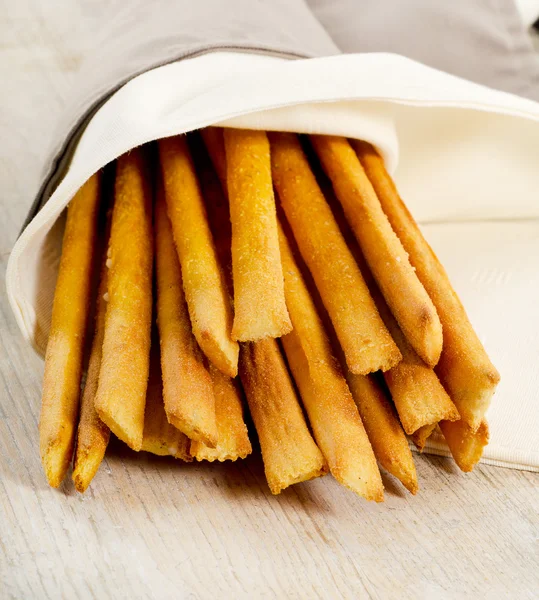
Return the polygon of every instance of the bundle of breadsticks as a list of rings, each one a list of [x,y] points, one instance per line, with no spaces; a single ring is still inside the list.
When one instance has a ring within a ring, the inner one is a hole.
[[[329,473],[340,483],[368,500],[384,500],[379,464],[415,495],[418,485],[409,439],[422,451],[428,437],[439,427],[459,468],[472,471],[489,439],[485,414],[499,379],[446,274],[399,195],[379,153],[370,143],[338,137],[230,129],[209,128],[132,150],[88,180],[69,204],[46,357],[40,429],[41,458],[50,486],[60,485],[73,459],[73,480],[78,491],[85,492],[103,459],[111,432],[135,451],[146,451],[187,461],[236,461],[252,453],[251,439],[258,438],[268,485],[274,495],[291,485]]]

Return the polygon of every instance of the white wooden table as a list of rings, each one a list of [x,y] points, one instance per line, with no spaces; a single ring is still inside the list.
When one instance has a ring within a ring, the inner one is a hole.
[[[269,494],[258,457],[233,465],[190,465],[131,452],[113,443],[100,472],[86,495],[78,495],[68,482],[58,491],[47,488],[38,457],[37,427],[43,363],[20,338],[3,290],[0,297],[0,598],[339,598],[539,598],[539,475],[483,466],[466,476],[458,472],[450,460],[432,457],[417,457],[421,491],[413,498],[388,476],[384,477],[387,488],[385,505],[370,505],[338,486],[330,477],[294,487],[276,498]],[[8,255],[38,184],[40,161],[73,75],[110,0],[0,0],[0,257],[2,286]],[[73,25],[82,16],[82,27]]]

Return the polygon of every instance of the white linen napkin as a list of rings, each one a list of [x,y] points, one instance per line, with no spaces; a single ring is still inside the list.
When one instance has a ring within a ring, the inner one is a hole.
[[[485,462],[539,471],[539,419],[537,381],[539,358],[539,311],[535,308],[539,285],[539,104],[464,81],[395,55],[383,54],[348,55],[293,61],[247,53],[217,52],[166,65],[140,75],[115,93],[93,117],[78,144],[65,178],[19,239],[12,252],[7,271],[7,294],[23,336],[42,354],[47,340],[57,266],[61,247],[61,213],[82,183],[94,172],[132,147],[152,140],[213,124],[229,126],[345,135],[369,140],[380,148],[404,198],[447,269],[483,342],[501,373],[502,381],[488,416],[491,427],[491,442],[484,452]],[[436,439],[427,445],[427,451],[444,454],[447,449]]]
[[[517,8],[522,18],[523,23],[526,27],[530,27],[539,17],[539,0],[515,0]]]

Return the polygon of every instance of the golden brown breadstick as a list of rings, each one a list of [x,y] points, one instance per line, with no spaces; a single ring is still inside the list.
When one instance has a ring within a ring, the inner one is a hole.
[[[207,210],[208,219],[220,264],[224,273],[230,300],[233,301],[232,267],[231,248],[231,228],[229,207],[226,189],[226,162],[225,167],[225,179],[223,187],[212,164],[213,158],[211,160],[201,138],[195,134],[190,139],[190,146],[198,175],[201,189]],[[225,161],[224,150],[224,144],[220,130],[222,157]]]
[[[223,133],[223,129],[216,127],[207,127],[200,130],[203,140],[212,163],[218,177],[224,193],[227,195],[227,174],[226,157]]]
[[[94,407],[95,396],[97,391],[102,352],[102,347],[104,335],[106,307],[107,307],[106,296],[108,285],[108,269],[106,265],[106,252],[105,250],[100,279],[96,300],[95,319],[95,326],[85,385],[81,401],[81,406],[72,478],[76,488],[81,493],[86,490],[96,473],[103,459],[109,441],[110,430],[100,419]]]
[[[354,146],[364,168],[375,189],[385,213],[407,252],[419,278],[425,287],[436,307],[443,326],[444,343],[441,357],[436,369],[437,374],[456,406],[463,420],[469,424],[472,429],[477,429],[487,409],[500,378],[499,374],[489,359],[484,348],[475,332],[457,295],[450,283],[445,270],[425,239],[416,223],[399,196],[394,183],[384,166],[383,160],[370,144],[355,142]]]
[[[150,371],[147,392],[143,438],[141,450],[161,456],[170,456],[187,461],[192,460],[189,450],[191,442],[188,437],[168,422],[166,413],[164,408],[162,376],[160,362],[160,356],[158,335],[154,331],[150,356]]]
[[[352,372],[366,374],[380,369],[387,370],[399,362],[401,355],[381,319],[357,265],[342,235],[330,209],[317,183],[295,134],[271,133],[273,179],[278,195],[302,256],[312,275],[325,307],[328,312],[345,355],[348,366]]]
[[[277,494],[290,485],[321,476],[327,472],[327,465],[322,454],[310,434],[277,342],[271,338],[254,343],[243,344],[240,353],[240,375],[245,391],[249,407],[259,438],[267,481],[272,493]]]
[[[432,302],[409,262],[408,256],[384,213],[374,190],[353,149],[345,138],[334,136],[316,136],[310,138],[326,172],[332,181],[334,189],[369,266],[379,287],[402,330],[419,356],[431,367],[438,362],[442,348],[442,326]]]
[[[406,437],[395,412],[380,386],[375,380],[373,376],[354,375],[348,371],[346,377],[376,457],[380,464],[390,473],[399,479],[412,494],[416,493],[418,489],[417,476],[414,461]]]
[[[422,452],[428,439],[434,431],[436,429],[437,423],[432,423],[434,424],[426,425],[420,428],[411,435],[411,438],[414,444],[419,451]]]
[[[134,149],[118,159],[115,186],[115,194],[108,254],[108,297],[99,381],[95,402],[95,410],[112,432],[134,450],[140,450],[142,442],[149,362],[152,303],[152,273],[153,251],[152,220],[152,196],[146,159],[143,149]]]
[[[338,482],[369,500],[383,501],[383,485],[374,454],[357,409],[339,364],[332,353],[330,343],[284,232],[279,228],[281,254],[285,284],[285,294],[293,328],[292,332],[282,338],[283,347],[309,419],[317,443],[327,461],[332,474]]]
[[[100,195],[100,173],[92,176],[79,190],[69,204],[53,307],[51,325],[46,354],[40,422],[40,452],[44,470],[49,484],[57,488],[63,480],[72,457],[76,430],[84,346],[90,300],[90,286],[96,240],[96,232]]]
[[[439,424],[445,439],[453,457],[459,468],[464,472],[471,472],[480,459],[483,453],[484,447],[488,444],[489,438],[489,429],[487,421],[484,418],[479,427],[475,432],[462,420],[453,422],[443,421]]]
[[[215,403],[210,376],[207,372],[202,354],[193,335],[182,285],[181,271],[174,243],[170,222],[167,215],[162,186],[158,184],[158,190],[155,213],[157,302],[157,314],[160,339],[164,402],[168,421],[190,438],[202,441],[207,445],[215,447],[217,440],[217,427],[215,417]]]
[[[193,331],[199,345],[210,361],[224,373],[232,377],[236,376],[239,351],[238,343],[231,339],[233,315],[224,277],[217,255],[207,218],[206,210],[185,136],[179,136],[160,140],[159,147],[167,209],[181,266],[183,285]]]
[[[199,461],[206,460],[212,462],[216,460],[221,462],[229,460],[234,461],[239,458],[243,459],[253,451],[248,436],[248,432],[243,417],[242,399],[239,385],[237,381],[226,376],[210,364],[209,371],[212,379],[215,401],[218,436],[217,446],[213,449],[200,442],[195,441],[191,442],[190,454]]]
[[[404,430],[409,436],[424,426],[435,424],[442,420],[457,421],[460,417],[458,411],[440,382],[433,369],[426,365],[409,343],[386,304],[378,290],[374,291],[370,288],[380,313],[386,325],[403,356],[403,360],[397,365],[384,373],[384,377],[397,411]]]
[[[265,132],[233,129],[224,129],[227,171],[227,183],[232,229],[232,257],[235,313],[232,334],[235,339],[242,341],[254,341],[265,338],[282,336],[292,329],[285,302],[283,277],[280,257],[275,204],[272,181],[269,143]]]

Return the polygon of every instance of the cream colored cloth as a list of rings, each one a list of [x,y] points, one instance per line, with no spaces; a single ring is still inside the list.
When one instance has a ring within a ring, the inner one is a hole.
[[[502,465],[539,471],[539,414],[538,405],[539,315],[537,300],[539,285],[539,104],[461,80],[392,54],[348,55],[292,61],[246,53],[216,52],[157,68],[133,79],[111,97],[90,122],[78,144],[66,175],[43,209],[22,234],[11,254],[7,274],[8,297],[24,337],[42,354],[47,338],[61,239],[61,213],[78,188],[94,172],[132,147],[155,139],[217,123],[228,126],[339,134],[370,140],[381,149],[407,203],[448,270],[472,320],[503,378],[488,416],[491,426],[491,442],[485,452],[485,459]],[[445,448],[434,441],[426,450],[444,454]]]

